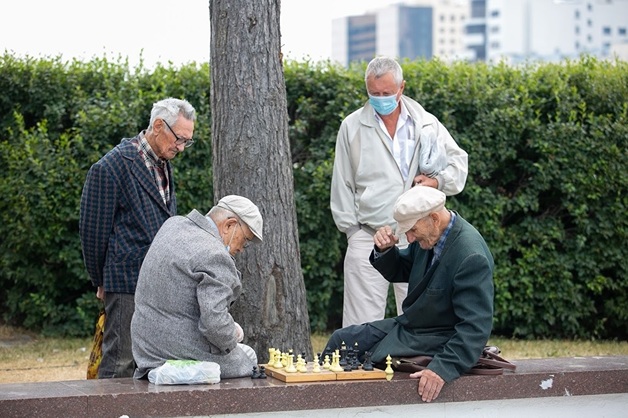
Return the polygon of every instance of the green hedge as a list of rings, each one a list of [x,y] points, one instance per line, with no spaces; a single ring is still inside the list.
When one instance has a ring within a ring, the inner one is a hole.
[[[496,258],[495,334],[532,338],[628,338],[627,220],[628,66],[625,62],[606,62],[585,57],[577,61],[516,67],[430,61],[404,62],[406,94],[417,99],[445,124],[459,144],[469,152],[470,172],[465,190],[447,203],[475,225],[485,237]],[[97,302],[82,263],[77,223],[81,188],[88,167],[123,137],[145,129],[152,102],[167,96],[185,97],[199,110],[195,145],[174,161],[180,214],[195,208],[207,210],[212,202],[209,90],[209,68],[207,64],[131,69],[125,61],[64,62],[57,58],[19,59],[5,53],[0,59],[0,158],[3,168],[0,180],[0,311],[7,322],[52,334],[89,335],[93,330]],[[342,259],[347,240],[335,228],[329,209],[329,191],[335,139],[341,120],[364,103],[364,64],[345,69],[326,62],[305,62],[285,62],[285,73],[302,267],[306,284],[311,325],[314,330],[331,329],[340,325],[342,301]]]

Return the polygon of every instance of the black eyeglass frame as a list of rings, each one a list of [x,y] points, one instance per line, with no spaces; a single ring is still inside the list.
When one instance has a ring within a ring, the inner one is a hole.
[[[185,148],[188,148],[193,145],[195,141],[193,138],[187,139],[179,137],[165,120],[166,119],[162,119],[162,120],[175,137],[175,144],[177,145],[181,145],[183,144]]]

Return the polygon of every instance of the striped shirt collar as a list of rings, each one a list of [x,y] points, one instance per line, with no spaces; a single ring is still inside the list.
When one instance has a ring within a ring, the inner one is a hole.
[[[150,145],[145,135],[145,131],[143,131],[138,135],[139,139],[132,141],[138,150],[139,154],[148,170],[152,173],[163,201],[167,205],[170,200],[169,174],[167,167],[167,160],[158,157]]]

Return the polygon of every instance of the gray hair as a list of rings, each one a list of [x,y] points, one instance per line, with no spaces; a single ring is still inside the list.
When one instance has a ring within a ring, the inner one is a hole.
[[[236,214],[231,211],[218,206],[213,206],[206,215],[207,216],[211,217],[212,220],[217,224],[225,220],[230,218],[234,218],[240,222],[240,218]]]
[[[401,67],[397,61],[391,58],[382,56],[380,57],[376,57],[369,62],[365,74],[365,84],[369,77],[379,78],[389,73],[392,73],[395,82],[397,86],[401,86],[403,79],[403,72]]]
[[[193,106],[186,100],[169,97],[154,103],[151,113],[149,129],[152,129],[153,123],[158,119],[163,119],[171,126],[175,125],[180,115],[186,119],[192,121],[196,121],[196,112]]]

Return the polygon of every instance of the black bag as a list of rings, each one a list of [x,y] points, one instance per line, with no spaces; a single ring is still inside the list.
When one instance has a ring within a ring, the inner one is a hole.
[[[498,347],[492,346],[486,346],[477,362],[466,374],[483,375],[499,375],[503,374],[504,370],[509,370],[515,372],[516,366],[498,355],[501,353]],[[423,370],[428,366],[433,357],[430,356],[415,356],[411,357],[393,357],[391,366],[394,370],[403,372],[412,373]]]

